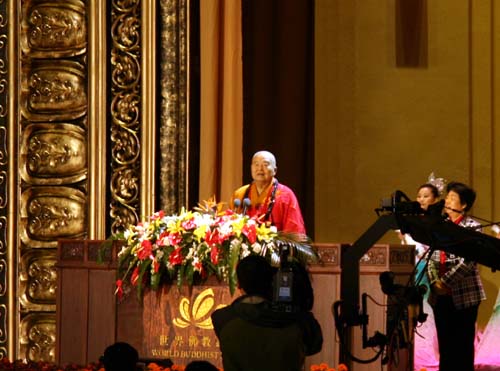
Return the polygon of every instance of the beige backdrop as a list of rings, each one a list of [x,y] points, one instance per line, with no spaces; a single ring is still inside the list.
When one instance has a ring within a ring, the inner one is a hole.
[[[469,183],[477,190],[478,198],[472,214],[491,220],[500,220],[500,167],[498,141],[500,122],[497,109],[500,85],[497,79],[499,65],[500,8],[497,1],[448,0],[427,1],[428,65],[422,68],[396,68],[395,0],[334,0],[316,0],[316,79],[316,146],[315,179],[316,187],[315,242],[352,242],[377,219],[373,209],[379,206],[380,199],[399,189],[413,198],[417,187],[425,182],[431,171],[446,179]],[[483,267],[481,271],[489,300],[481,306],[479,325],[484,327],[497,297],[500,276]],[[385,240],[395,242],[395,235],[387,234]]]

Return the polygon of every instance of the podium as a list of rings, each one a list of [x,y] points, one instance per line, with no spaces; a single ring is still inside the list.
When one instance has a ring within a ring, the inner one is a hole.
[[[56,269],[58,269],[58,288],[56,300],[56,362],[60,365],[71,363],[82,365],[97,361],[107,346],[115,342],[116,336],[116,316],[115,312],[116,300],[114,293],[116,277],[116,253],[117,245],[113,245],[113,251],[105,258],[105,264],[98,263],[98,252],[103,241],[73,240],[60,240],[58,244]]]
[[[103,241],[73,240],[61,240],[58,245],[57,262],[58,273],[56,362],[61,365],[69,363],[84,364],[97,361],[106,347],[117,341],[125,341],[134,346],[142,359],[170,359],[176,364],[186,365],[190,360],[199,359],[208,360],[217,366],[223,367],[216,336],[209,320],[211,312],[221,306],[229,304],[233,299],[226,284],[210,279],[203,285],[190,287],[165,286],[156,291],[146,290],[141,301],[137,297],[135,290],[129,293],[124,301],[118,302],[114,294],[117,268],[116,255],[120,245],[114,245],[110,254],[105,256],[104,264],[97,263],[97,254]],[[349,245],[335,244],[316,244],[323,263],[311,265],[309,269],[315,295],[314,314],[322,327],[324,342],[322,352],[306,358],[306,370],[312,364],[326,363],[335,368],[339,362],[339,348],[331,309],[334,302],[340,298],[341,251]],[[360,291],[368,293],[378,301],[384,303],[386,299],[380,288],[378,276],[381,272],[388,270],[395,272],[398,282],[403,283],[408,280],[414,266],[413,247],[398,245],[375,245],[360,259]],[[385,331],[385,307],[370,306],[368,313],[370,317],[369,331]],[[369,350],[361,348],[361,331],[355,331],[352,352],[361,357],[368,357]],[[368,364],[353,364],[351,371],[371,371],[380,370],[380,362]]]

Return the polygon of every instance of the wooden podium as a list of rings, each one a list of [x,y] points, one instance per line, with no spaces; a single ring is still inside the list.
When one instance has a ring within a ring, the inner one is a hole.
[[[186,365],[192,359],[205,359],[222,368],[222,362],[216,337],[211,326],[210,315],[218,307],[229,304],[233,300],[227,285],[218,283],[215,279],[200,286],[189,287],[166,286],[156,291],[146,290],[141,304],[134,292],[129,293],[125,300],[118,303],[114,295],[116,275],[116,253],[118,246],[113,246],[113,253],[106,257],[105,264],[97,264],[97,252],[103,241],[65,240],[59,242],[58,251],[57,339],[56,360],[59,364],[73,363],[84,364],[97,361],[107,346],[117,341],[126,341],[138,349],[141,359],[170,359],[176,364]],[[332,304],[340,298],[340,274],[341,244],[317,244],[323,263],[310,266],[315,298],[313,312],[321,325],[324,339],[322,351],[306,359],[306,371],[312,364],[327,363],[331,368],[339,364],[339,346],[332,313]],[[360,261],[360,293],[366,292],[379,303],[386,303],[386,297],[381,290],[378,278],[380,273],[387,270],[395,272],[397,283],[406,283],[414,267],[414,252],[412,247],[397,245],[374,245]],[[385,332],[386,308],[372,305],[368,308],[370,337],[375,330]],[[361,330],[355,329],[352,347],[352,352],[361,359],[373,357],[373,350],[361,348]],[[381,370],[380,361],[368,364],[352,364],[350,371]],[[384,370],[395,371],[395,367],[388,368],[384,366]],[[408,366],[401,364],[399,368]]]
[[[72,363],[83,365],[97,361],[107,346],[115,342],[116,336],[116,300],[114,295],[116,276],[116,245],[114,245],[112,253],[105,257],[106,264],[98,264],[98,252],[103,241],[73,240],[61,240],[58,244],[57,258],[58,280],[58,288],[56,300],[56,329],[57,333],[56,346],[56,362],[61,365]]]

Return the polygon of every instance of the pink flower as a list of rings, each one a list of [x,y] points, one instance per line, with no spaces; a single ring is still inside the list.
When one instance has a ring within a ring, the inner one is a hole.
[[[169,241],[169,233],[166,231],[164,231],[160,233],[156,242],[157,246],[164,246],[168,245]]]
[[[181,226],[186,230],[195,229],[196,227],[196,225],[193,218],[186,220],[181,223]]]
[[[182,241],[182,236],[177,232],[176,232],[168,235],[168,240],[169,238],[170,245],[174,246],[179,245]]]

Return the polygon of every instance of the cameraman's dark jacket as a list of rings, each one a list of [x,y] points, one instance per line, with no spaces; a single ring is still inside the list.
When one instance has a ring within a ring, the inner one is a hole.
[[[302,311],[292,312],[277,311],[268,300],[264,300],[256,304],[250,302],[253,296],[242,296],[236,300],[229,306],[215,311],[212,315],[212,320],[216,334],[219,339],[223,360],[224,371],[253,371],[257,370],[262,371],[289,371],[302,370],[305,356],[317,353],[321,350],[323,340],[321,328],[311,312]]]

